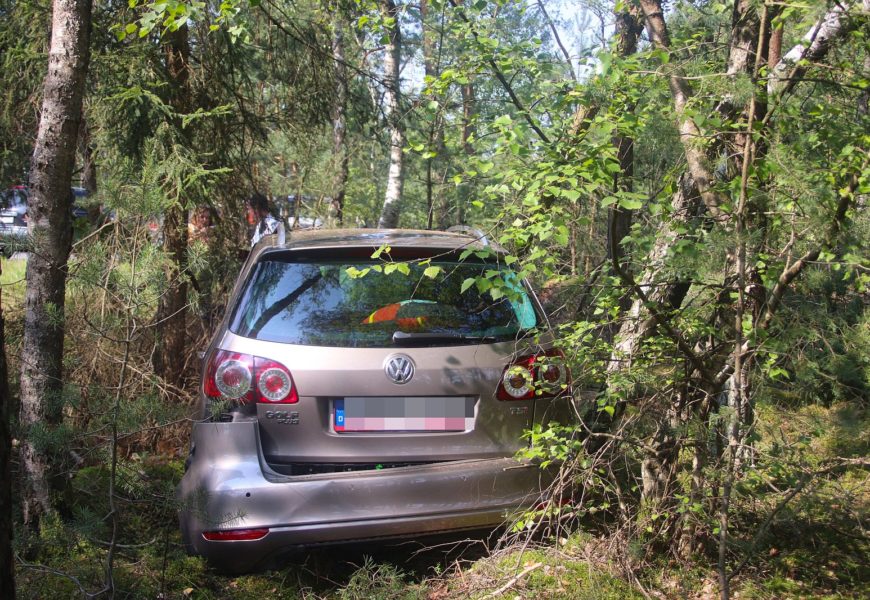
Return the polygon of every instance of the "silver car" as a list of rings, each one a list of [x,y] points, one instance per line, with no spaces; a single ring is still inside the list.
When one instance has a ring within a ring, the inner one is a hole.
[[[287,549],[332,543],[497,526],[519,509],[543,502],[548,475],[535,465],[514,458],[528,442],[522,432],[554,413],[570,410],[569,378],[562,354],[554,348],[541,309],[530,289],[503,262],[504,251],[488,246],[480,236],[445,232],[398,230],[314,230],[295,233],[285,243],[280,234],[267,237],[253,249],[236,283],[226,315],[205,354],[201,389],[202,419],[193,426],[190,459],[179,489],[182,535],[188,548],[225,572],[245,572]]]
[[[11,255],[13,251],[24,247],[28,232],[27,227],[27,190],[22,186],[16,186],[0,192],[0,246],[3,250],[4,255]]]

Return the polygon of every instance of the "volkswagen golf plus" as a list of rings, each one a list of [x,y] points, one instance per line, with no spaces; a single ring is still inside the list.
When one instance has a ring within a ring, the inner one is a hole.
[[[488,245],[482,236],[447,232],[396,230],[318,230],[268,236],[252,250],[233,291],[225,318],[204,355],[201,389],[202,419],[193,426],[190,459],[179,489],[182,534],[187,547],[223,571],[246,572],[285,550],[307,546],[497,526],[518,510],[541,502],[548,478],[537,466],[515,459],[516,452],[528,444],[522,433],[569,393],[568,375],[560,352],[554,348],[540,306],[530,290],[503,262],[504,251]],[[502,293],[482,292],[478,279],[501,282]]]

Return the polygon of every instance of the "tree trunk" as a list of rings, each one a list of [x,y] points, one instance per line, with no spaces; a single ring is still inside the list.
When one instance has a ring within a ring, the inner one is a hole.
[[[12,543],[13,533],[12,481],[11,464],[11,439],[10,418],[12,401],[8,383],[8,376],[5,349],[5,327],[2,309],[2,290],[0,290],[0,481],[4,482],[0,487],[0,598],[15,600],[14,560]]]
[[[94,195],[97,191],[97,169],[94,157],[89,125],[83,113],[81,120],[79,131],[79,152],[82,160],[81,181],[81,185],[90,195]]]
[[[474,81],[470,81],[461,86],[462,108],[462,115],[460,141],[463,152],[467,156],[472,156],[475,151],[471,140],[475,133],[475,120],[477,112],[477,106]],[[439,227],[444,230],[453,224],[465,224],[465,215],[472,191],[472,186],[468,182],[464,181],[458,185],[456,193],[456,205],[452,215],[448,200],[445,195],[439,218]]]
[[[429,128],[427,150],[436,154],[426,159],[427,229],[432,229],[436,220],[435,216],[436,206],[444,206],[440,200],[443,196],[442,185],[445,175],[441,166],[444,162],[446,150],[444,140],[444,121],[440,106],[435,111]],[[439,53],[441,41],[436,42],[431,26],[427,22],[429,0],[421,0],[420,7],[424,72],[426,79],[437,79],[440,75],[440,66]],[[436,95],[432,94],[427,97],[434,102],[438,100]]]
[[[400,71],[401,41],[398,5],[392,0],[379,0],[379,6],[383,17],[393,19],[393,23],[388,29],[388,40],[384,52],[384,79],[388,126],[390,131],[390,158],[387,185],[383,207],[378,224],[379,228],[396,228],[399,224],[403,186],[404,182],[403,161],[404,135],[400,105]]]
[[[693,93],[689,83],[681,73],[678,66],[669,63],[666,67],[668,74],[668,82],[675,109],[679,134],[690,173],[711,217],[718,220],[728,218],[721,208],[725,200],[714,187],[714,178],[704,149],[697,141],[704,138],[700,129],[693,118],[688,105]],[[660,0],[639,0],[644,14],[647,33],[655,49],[670,52],[670,40]]]
[[[346,146],[346,133],[347,129],[346,116],[348,86],[347,69],[345,64],[344,39],[344,19],[337,14],[333,21],[332,53],[334,62],[335,74],[335,102],[332,115],[333,127],[333,156],[337,167],[333,187],[333,204],[336,220],[339,225],[343,225],[344,205],[347,181],[349,174],[349,158]]]
[[[62,367],[64,332],[64,307],[67,262],[71,246],[71,184],[89,57],[92,0],[53,0],[51,43],[41,116],[31,165],[28,231],[32,241],[26,273],[25,317],[22,358],[20,423],[24,432],[21,454],[24,479],[22,502],[25,523],[34,528],[38,527],[40,516],[51,510],[48,480],[50,476],[46,456],[36,447],[29,432],[32,428],[58,425],[62,416]]]
[[[187,287],[186,261],[188,238],[188,220],[187,209],[182,202],[182,194],[176,189],[176,199],[165,212],[163,225],[164,249],[169,258],[170,264],[166,271],[168,287],[161,297],[156,317],[157,327],[157,347],[154,354],[154,367],[157,374],[170,384],[180,386],[186,361],[186,321]],[[181,116],[191,111],[191,101],[189,84],[190,70],[189,64],[190,50],[188,26],[183,26],[175,31],[167,33],[164,47],[167,72],[171,88],[170,103],[175,113],[176,129],[181,132]]]
[[[81,158],[82,165],[81,172],[81,186],[87,191],[89,196],[94,196],[97,191],[97,168],[91,138],[89,125],[83,111],[81,122],[79,128],[79,146],[78,151]],[[87,217],[91,224],[95,225],[99,224],[102,218],[101,209],[100,205],[93,204],[87,207]]]
[[[616,18],[617,52],[622,57],[630,56],[636,52],[638,39],[643,30],[639,8],[632,5],[625,10],[617,13]],[[626,136],[617,136],[614,141],[620,166],[620,172],[614,175],[614,191],[633,191],[633,181],[634,140]],[[606,250],[607,258],[620,260],[618,256],[611,256],[612,252],[618,249],[619,243],[629,234],[632,220],[632,211],[621,208],[617,205],[608,208],[608,242]],[[634,110],[633,103],[628,109]]]

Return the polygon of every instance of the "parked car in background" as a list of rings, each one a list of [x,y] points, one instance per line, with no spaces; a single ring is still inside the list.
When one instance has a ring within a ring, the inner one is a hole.
[[[25,186],[14,186],[0,192],[0,244],[5,249],[15,247],[22,244],[27,234],[27,192]]]
[[[6,254],[19,249],[24,249],[27,235],[27,209],[29,197],[29,191],[27,187],[22,185],[17,185],[0,192],[0,246]],[[72,187],[70,192],[73,198],[71,213],[74,225],[87,219],[89,215],[87,207],[82,206],[82,201],[90,195],[86,188]]]
[[[73,195],[72,215],[74,219],[85,219],[89,217],[89,212],[87,208],[82,205],[84,199],[90,196],[90,192],[86,189],[81,187],[73,187],[71,188]]]
[[[396,230],[309,230],[268,236],[255,246],[239,276],[225,316],[203,357],[200,421],[193,426],[190,458],[179,488],[181,529],[187,548],[226,572],[246,572],[287,550],[305,546],[497,526],[517,510],[543,502],[548,473],[514,455],[529,444],[523,433],[535,423],[570,410],[570,376],[533,292],[502,260],[502,249],[488,247],[483,237],[445,232]],[[505,295],[495,298],[467,282],[480,276],[505,282]],[[376,249],[389,246],[389,260],[371,258]],[[479,251],[479,256],[459,257],[467,249]]]

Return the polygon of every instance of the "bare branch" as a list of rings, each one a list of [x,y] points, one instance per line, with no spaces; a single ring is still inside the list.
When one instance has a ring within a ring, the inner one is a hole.
[[[543,0],[537,0],[537,3],[544,17],[565,60],[567,68],[572,80],[577,81],[572,61],[569,53],[563,43],[554,23],[546,10]]]

